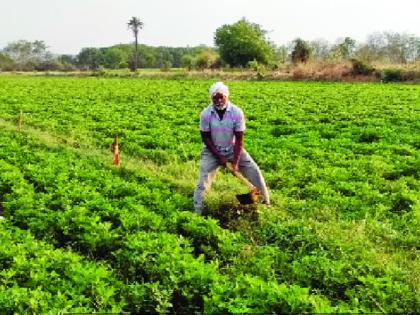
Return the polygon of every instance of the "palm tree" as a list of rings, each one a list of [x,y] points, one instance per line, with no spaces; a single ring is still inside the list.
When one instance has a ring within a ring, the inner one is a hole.
[[[127,22],[128,28],[132,30],[135,38],[135,51],[134,66],[134,70],[136,70],[138,66],[138,34],[139,30],[143,28],[144,24],[140,19],[136,17],[132,17],[128,23]]]

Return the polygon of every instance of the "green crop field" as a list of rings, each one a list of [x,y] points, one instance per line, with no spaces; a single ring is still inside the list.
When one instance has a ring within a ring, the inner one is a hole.
[[[243,108],[246,118],[245,147],[261,168],[271,192],[273,206],[238,206],[234,194],[247,191],[236,178],[221,169],[206,202],[206,216],[198,216],[192,209],[192,195],[197,177],[201,144],[198,127],[199,112],[209,103],[207,91],[211,80],[149,80],[110,78],[61,78],[2,75],[0,79],[0,212],[6,218],[0,221],[0,313],[128,312],[185,314],[204,313],[353,313],[357,312],[416,313],[420,307],[420,85],[229,81],[232,102]],[[120,139],[121,166],[113,167],[110,146],[116,134]]]

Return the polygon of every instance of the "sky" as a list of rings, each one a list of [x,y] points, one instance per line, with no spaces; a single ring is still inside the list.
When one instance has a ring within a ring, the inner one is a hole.
[[[156,46],[184,47],[201,45],[214,46],[214,34],[217,28],[225,24],[232,24],[244,17],[249,21],[260,25],[267,33],[268,39],[278,45],[288,44],[297,37],[310,41],[320,39],[333,43],[339,39],[348,36],[360,43],[365,41],[368,35],[377,32],[389,31],[412,34],[420,36],[420,0],[258,0],[214,0],[210,1],[196,0],[63,0],[0,0],[0,49],[4,48],[8,43],[23,39],[31,41],[43,40],[54,54],[78,54],[83,47],[106,47],[121,43],[133,43],[133,35],[127,28],[127,22],[135,15],[145,24],[139,35],[139,43]]]

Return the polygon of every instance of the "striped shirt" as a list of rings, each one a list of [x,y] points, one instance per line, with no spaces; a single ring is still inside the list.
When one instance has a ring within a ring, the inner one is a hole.
[[[229,102],[223,117],[221,120],[212,103],[200,113],[200,131],[207,132],[211,132],[211,138],[219,152],[228,152],[233,151],[233,146],[235,142],[235,137],[234,132],[245,131],[245,120],[243,112],[239,107]]]

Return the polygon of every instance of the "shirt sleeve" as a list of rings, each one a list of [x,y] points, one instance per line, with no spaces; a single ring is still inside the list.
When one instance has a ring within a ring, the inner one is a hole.
[[[210,131],[210,117],[203,111],[200,115],[200,123],[199,125],[200,131],[206,132]]]
[[[244,114],[242,110],[239,110],[239,112],[237,118],[234,122],[234,131],[237,132],[241,132],[245,131],[246,128],[245,123],[245,119]]]

